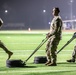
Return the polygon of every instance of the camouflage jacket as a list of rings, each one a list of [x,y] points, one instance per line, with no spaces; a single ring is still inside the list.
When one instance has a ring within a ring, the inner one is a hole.
[[[62,24],[63,24],[61,19],[60,16],[55,16],[52,21],[50,27],[50,35],[55,36],[57,38],[61,38],[62,30]]]

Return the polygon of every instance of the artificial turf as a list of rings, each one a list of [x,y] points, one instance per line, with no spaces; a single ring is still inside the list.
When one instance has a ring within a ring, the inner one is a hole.
[[[67,63],[66,60],[71,58],[71,56],[75,43],[76,45],[76,40],[73,40],[70,44],[65,47],[57,56],[57,66],[52,67],[48,66],[46,66],[43,64],[36,64],[32,63],[34,62],[34,57],[37,56],[46,56],[45,49],[46,42],[29,60],[28,60],[26,64],[26,66],[27,66],[29,67],[19,68],[10,68],[6,67],[6,63],[7,55],[0,47],[0,75],[10,75],[8,74],[13,75],[76,75],[76,63]],[[15,59],[22,59],[23,61],[27,59],[28,57],[35,49],[42,41],[46,36],[46,33],[48,32],[44,31],[33,31],[35,32],[31,31],[32,32],[24,31],[1,31],[0,34],[0,38],[3,43],[4,41],[4,43],[8,49],[12,51],[14,53],[10,60]],[[74,32],[63,32],[62,39],[59,44],[58,46],[58,50],[66,43],[67,43],[68,40],[69,42],[69,38],[70,40]]]

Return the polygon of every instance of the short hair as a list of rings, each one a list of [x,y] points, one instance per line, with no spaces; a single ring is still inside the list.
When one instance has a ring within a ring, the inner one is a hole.
[[[54,8],[58,11],[59,14],[60,10],[58,7],[57,7]]]

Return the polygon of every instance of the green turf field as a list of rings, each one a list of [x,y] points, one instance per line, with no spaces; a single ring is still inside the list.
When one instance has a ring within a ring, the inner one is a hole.
[[[6,67],[6,63],[7,55],[0,47],[0,75],[76,75],[76,63],[67,63],[66,60],[71,58],[71,53],[72,55],[73,48],[76,42],[76,40],[74,40],[60,52],[57,57],[57,66],[52,67],[50,66],[46,66],[43,64],[36,64],[32,63],[34,62],[34,57],[37,56],[44,56],[46,55],[45,51],[45,47],[46,43],[28,60],[26,64],[29,67],[21,68],[10,68]],[[14,53],[12,57],[10,58],[13,59],[22,59],[23,61],[27,59],[28,57],[35,49],[42,41],[45,38],[46,34],[48,31],[29,31],[31,32],[25,31],[0,31],[0,36],[1,42],[2,40],[7,47],[8,48]],[[62,37],[62,41],[61,39],[60,43],[58,47],[58,50],[68,41],[70,40],[73,34],[73,32],[63,32]]]

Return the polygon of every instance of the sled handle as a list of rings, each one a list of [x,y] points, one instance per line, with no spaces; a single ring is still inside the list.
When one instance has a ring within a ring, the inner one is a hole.
[[[38,49],[49,39],[46,38],[42,40],[42,41],[32,53],[24,62],[24,63],[28,61]]]
[[[75,32],[70,40],[58,51],[57,54],[63,49],[71,42],[76,38],[76,32]]]

